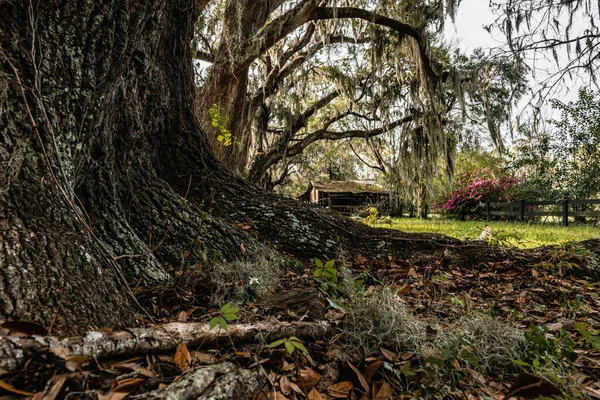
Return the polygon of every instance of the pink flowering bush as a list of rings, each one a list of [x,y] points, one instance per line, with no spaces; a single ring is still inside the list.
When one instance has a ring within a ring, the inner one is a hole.
[[[433,207],[439,211],[449,214],[459,214],[463,205],[469,209],[473,209],[481,202],[510,202],[519,200],[513,195],[518,185],[517,179],[507,175],[495,176],[488,167],[467,172],[461,175],[456,179],[453,190],[449,197],[434,203]]]

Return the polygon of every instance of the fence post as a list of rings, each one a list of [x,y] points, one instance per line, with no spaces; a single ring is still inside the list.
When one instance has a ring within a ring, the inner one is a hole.
[[[486,203],[487,219],[489,222],[490,216],[490,203],[489,201],[487,202]]]
[[[524,221],[525,213],[525,200],[520,200],[519,203],[519,219],[522,223]]]
[[[568,209],[569,201],[568,199],[564,199],[562,213],[562,225],[566,227],[567,225],[568,227]]]

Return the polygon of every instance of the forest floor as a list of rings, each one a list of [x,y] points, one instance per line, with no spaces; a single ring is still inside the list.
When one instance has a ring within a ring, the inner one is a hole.
[[[525,266],[510,260],[469,268],[449,264],[442,258],[372,260],[358,255],[327,262],[318,260],[282,261],[275,257],[232,266],[236,273],[255,270],[257,275],[232,279],[232,269],[191,264],[171,270],[175,281],[167,286],[149,287],[139,284],[131,288],[149,314],[139,319],[140,327],[159,327],[171,322],[209,324],[208,330],[224,340],[172,344],[170,349],[154,353],[142,352],[99,358],[69,354],[57,355],[56,349],[34,355],[21,370],[0,372],[0,398],[31,396],[36,399],[79,398],[119,399],[167,387],[198,367],[228,361],[259,374],[262,392],[248,393],[248,399],[466,399],[507,399],[513,397],[600,398],[600,274],[589,269],[596,258],[590,251],[575,245],[562,244],[551,251],[543,263]],[[237,324],[255,324],[260,321],[269,323],[326,321],[331,330],[325,338],[314,339],[297,334],[267,340],[226,337]],[[2,325],[3,335],[31,335],[35,325]],[[263,279],[277,281],[276,289],[252,290]],[[207,285],[207,273],[221,278]]]

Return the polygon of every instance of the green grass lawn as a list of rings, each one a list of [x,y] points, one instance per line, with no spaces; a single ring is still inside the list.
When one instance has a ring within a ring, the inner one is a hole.
[[[523,248],[530,248],[552,244],[559,244],[567,242],[578,241],[594,238],[600,238],[600,228],[592,225],[573,225],[566,227],[555,224],[531,224],[515,222],[487,221],[462,221],[430,217],[429,219],[409,218],[392,218],[392,228],[407,232],[434,233],[440,233],[460,239],[476,239],[480,237],[484,228],[488,227],[492,230],[488,238],[492,243]],[[390,227],[382,224],[381,227]]]

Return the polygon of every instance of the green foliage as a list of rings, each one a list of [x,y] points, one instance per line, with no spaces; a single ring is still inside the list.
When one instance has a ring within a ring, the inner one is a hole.
[[[321,287],[325,292],[332,286],[338,284],[338,270],[334,267],[335,263],[335,260],[330,260],[323,264],[321,260],[315,257],[315,266],[316,266],[313,276],[321,283]]]
[[[540,199],[572,197],[577,198],[589,198],[597,196],[600,192],[600,94],[585,90],[581,90],[577,101],[565,104],[557,100],[551,102],[554,109],[561,111],[562,115],[560,119],[550,121],[555,129],[551,131],[539,133],[532,127],[524,126],[521,132],[524,136],[516,148],[516,152],[508,167],[526,175],[519,197],[533,200]]]
[[[374,225],[378,222],[379,216],[379,212],[377,208],[375,207],[370,207],[366,210],[370,213],[369,214],[366,218],[364,222],[370,225]]]
[[[267,347],[272,348],[278,347],[284,345],[289,355],[292,356],[297,348],[299,350],[308,355],[308,351],[302,342],[298,338],[294,336],[290,336],[289,338],[284,338],[273,342]]]
[[[582,337],[587,346],[595,350],[596,351],[600,351],[600,336],[598,336],[599,331],[589,331],[587,326],[582,323],[578,323],[575,325]]]
[[[240,319],[238,314],[240,310],[237,308],[232,307],[231,303],[227,303],[221,307],[220,312],[219,310],[219,315],[211,319],[209,323],[210,330],[214,329],[218,325],[220,329],[227,330],[227,323],[233,321]]]
[[[529,348],[523,359],[513,360],[514,364],[534,374],[542,376],[558,384],[563,385],[567,384],[568,380],[563,371],[563,362],[570,366],[577,360],[578,356],[574,349],[574,342],[570,333],[562,328],[555,333],[551,333],[548,328],[532,325],[529,330],[524,333],[525,338],[529,344]]]
[[[224,146],[229,146],[233,144],[240,146],[240,142],[238,141],[237,137],[233,135],[227,128],[228,122],[228,118],[223,113],[223,109],[215,103],[208,111],[211,117],[212,126],[218,129],[220,133],[217,138],[218,141],[223,143]]]

